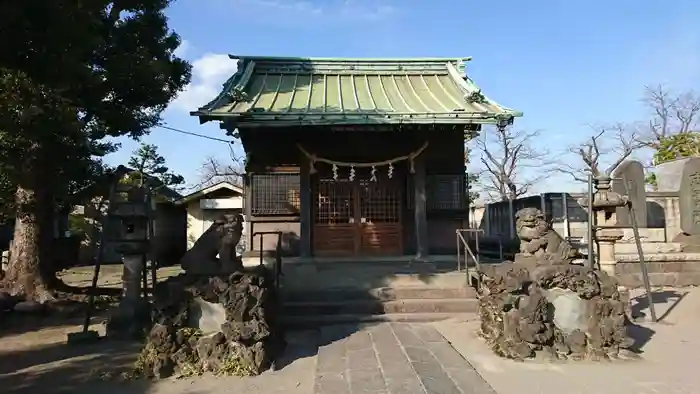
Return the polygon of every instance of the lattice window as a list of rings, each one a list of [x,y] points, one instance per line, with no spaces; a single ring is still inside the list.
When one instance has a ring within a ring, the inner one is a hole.
[[[467,209],[466,179],[464,175],[458,174],[442,174],[438,175],[426,175],[426,205],[428,210],[458,210]],[[415,195],[412,176],[407,182],[407,204],[409,209],[413,209]]]
[[[267,173],[265,174],[252,174],[251,179],[252,205],[251,209],[254,216],[278,215],[298,215],[300,212],[300,177],[299,173]]]
[[[394,187],[371,181],[361,181],[360,185],[361,211],[361,218],[367,223],[398,223],[400,220],[400,206],[401,198],[399,189]]]
[[[350,223],[354,217],[353,211],[354,199],[353,184],[346,180],[319,180],[317,185],[315,219],[315,223],[322,224],[327,224]]]

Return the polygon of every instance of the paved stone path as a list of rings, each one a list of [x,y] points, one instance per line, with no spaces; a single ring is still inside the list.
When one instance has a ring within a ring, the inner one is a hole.
[[[639,341],[642,352],[640,360],[604,362],[518,362],[497,357],[476,334],[479,322],[456,323],[452,322],[436,322],[432,324],[477,370],[482,377],[500,394],[696,394],[700,393],[700,375],[698,365],[700,358],[700,337],[697,332],[700,327],[700,288],[688,289],[654,289],[654,294],[667,300],[656,303],[656,315],[664,318],[658,323],[643,322],[630,330],[630,335]],[[643,291],[635,290],[633,294],[633,309],[637,308],[636,303],[645,301],[646,296]],[[648,308],[641,306],[641,311],[648,316]]]
[[[318,354],[314,394],[354,394],[358,393],[383,394],[495,394],[495,392],[435,328],[426,324],[392,323],[384,323],[359,329],[351,326],[338,326],[326,327],[321,330],[321,341]]]

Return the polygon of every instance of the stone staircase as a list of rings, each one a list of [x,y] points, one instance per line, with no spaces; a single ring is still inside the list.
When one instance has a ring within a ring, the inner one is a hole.
[[[457,318],[468,319],[474,317],[477,310],[477,301],[474,289],[465,286],[460,288],[407,287],[360,289],[329,289],[283,294],[283,324],[289,328],[305,328],[322,325],[355,322],[372,322],[391,321],[426,322]]]
[[[325,263],[312,265],[293,264],[287,265],[280,295],[283,301],[282,321],[284,325],[291,328],[305,328],[329,324],[354,322],[401,321],[434,321],[452,318],[474,318],[477,308],[476,291],[467,285],[466,271],[456,272],[456,262],[405,265],[403,262],[379,263]]]
[[[678,242],[646,242],[642,239],[642,250],[645,255],[650,254],[656,254],[677,253],[682,252],[683,248],[682,244]],[[617,255],[638,254],[636,242],[619,242],[615,244],[615,252]]]

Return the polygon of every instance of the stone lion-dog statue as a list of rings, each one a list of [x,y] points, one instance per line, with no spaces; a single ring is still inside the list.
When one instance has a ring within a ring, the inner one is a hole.
[[[520,255],[524,257],[533,257],[539,260],[549,261],[551,265],[559,263],[564,264],[569,263],[578,256],[578,252],[551,227],[543,212],[536,208],[524,208],[515,213],[517,235],[520,240]]]

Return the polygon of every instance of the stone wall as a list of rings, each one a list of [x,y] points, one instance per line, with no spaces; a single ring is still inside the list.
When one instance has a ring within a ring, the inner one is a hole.
[[[670,286],[674,287],[695,286],[700,285],[700,254],[696,253],[670,253],[668,254],[654,254],[646,255],[645,259],[649,275],[650,282],[652,286]],[[637,255],[625,255],[623,256],[618,256],[618,261],[615,267],[615,276],[621,285],[630,288],[642,287],[644,284],[638,257]]]

